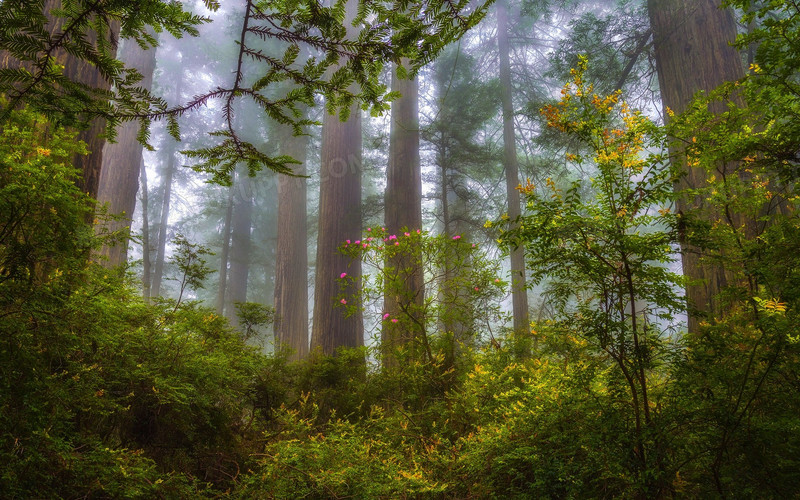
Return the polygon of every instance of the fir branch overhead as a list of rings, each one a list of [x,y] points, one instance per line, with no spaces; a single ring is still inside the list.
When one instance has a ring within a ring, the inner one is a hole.
[[[186,12],[171,2],[137,0],[62,0],[64,9],[47,13],[40,6],[25,4],[19,0],[0,2],[0,20],[8,19],[16,29],[0,31],[0,48],[20,64],[0,68],[0,93],[7,94],[12,104],[2,109],[4,114],[22,101],[69,125],[81,125],[98,116],[107,119],[110,133],[121,122],[137,120],[142,123],[139,139],[146,142],[152,122],[166,119],[171,136],[181,137],[176,119],[215,100],[222,100],[223,129],[212,134],[223,141],[216,146],[191,152],[188,156],[200,160],[195,169],[211,172],[215,179],[225,182],[238,161],[246,163],[253,174],[264,167],[283,173],[291,173],[290,162],[269,157],[239,137],[234,116],[235,102],[248,97],[265,115],[302,133],[302,127],[313,123],[300,117],[299,106],[313,106],[315,94],[325,99],[327,111],[345,118],[354,102],[378,114],[386,111],[394,95],[378,80],[385,63],[408,58],[413,72],[436,56],[446,44],[460,36],[483,17],[484,7],[472,8],[466,0],[434,0],[360,1],[353,26],[343,26],[346,0],[338,0],[328,7],[317,0],[262,1],[246,0],[232,82],[227,85],[221,82],[183,103],[170,107],[165,101],[136,86],[141,75],[114,60],[115,42],[111,25],[120,22],[120,36],[131,38],[144,47],[151,47],[156,43],[147,26],[177,34],[197,34],[196,26],[209,20]],[[65,79],[52,54],[64,51],[95,66],[114,89],[108,92]],[[48,16],[59,16],[65,29],[51,36],[47,32]],[[212,10],[219,8],[219,1],[203,0],[203,5]],[[263,42],[283,44],[283,48],[264,47]],[[102,40],[91,42],[93,36]]]

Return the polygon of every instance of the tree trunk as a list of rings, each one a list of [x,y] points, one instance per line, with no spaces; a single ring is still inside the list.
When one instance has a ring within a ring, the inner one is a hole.
[[[162,198],[160,214],[160,222],[158,230],[156,262],[154,268],[154,275],[152,283],[152,293],[156,296],[162,296],[161,284],[163,279],[167,236],[173,178],[175,171],[175,156],[178,149],[178,143],[164,131],[164,138],[161,146],[166,152],[166,165],[162,175]],[[174,102],[180,101],[182,97],[184,60],[182,57],[178,63],[174,95]]]
[[[239,326],[236,304],[247,300],[247,286],[249,270],[251,241],[252,211],[253,206],[251,184],[246,172],[240,171],[237,176],[233,211],[230,256],[230,270],[226,300],[226,315],[233,326]]]
[[[222,230],[222,245],[217,295],[216,302],[216,310],[219,315],[225,315],[226,295],[228,282],[227,278],[228,274],[231,230],[232,223],[235,192],[234,188],[235,178],[234,178],[231,185],[228,190],[228,194],[225,217]]]
[[[467,230],[467,202],[468,190],[463,172],[457,168],[453,150],[458,144],[452,136],[451,127],[448,122],[448,114],[454,113],[446,99],[446,91],[448,87],[451,69],[436,71],[436,87],[439,92],[439,117],[444,123],[439,127],[436,148],[436,166],[439,170],[439,191],[442,210],[442,233],[450,237],[458,235],[464,237]],[[467,292],[455,279],[459,270],[455,265],[456,255],[451,253],[445,257],[439,281],[439,302],[454,306],[440,309],[438,321],[440,329],[449,335],[450,347],[446,355],[445,366],[452,366],[460,350],[459,345],[470,341],[470,330],[471,322],[464,316],[468,305],[464,303]],[[455,252],[455,248],[449,247],[445,251]]]
[[[400,93],[402,97],[392,103],[391,112],[390,146],[385,197],[385,226],[389,234],[399,235],[404,228],[414,232],[422,228],[422,215],[421,208],[422,188],[419,149],[418,84],[416,79],[399,79],[395,71],[392,78],[392,90]],[[421,313],[424,297],[424,283],[419,250],[405,254],[399,254],[386,260],[386,268],[393,270],[393,283],[386,283],[383,311],[393,318],[407,319],[396,324],[385,320],[382,329],[382,347],[384,354],[384,367],[394,364],[392,353],[396,347],[413,341],[425,333],[423,328],[424,320]]]
[[[297,360],[306,358],[309,348],[308,313],[308,238],[307,215],[307,182],[305,178],[300,177],[278,176],[278,229],[274,299],[275,313],[274,332],[276,350],[284,346],[293,350],[290,359]],[[309,139],[305,136],[293,137],[291,128],[283,126],[278,131],[280,152],[302,162],[293,169],[299,175],[306,175],[306,152]]]
[[[516,189],[519,184],[518,164],[516,146],[510,65],[510,51],[508,39],[508,26],[506,4],[505,0],[499,0],[496,5],[497,21],[497,39],[499,55],[499,68],[503,121],[504,163],[508,203],[508,215],[513,224],[521,214],[520,203],[520,192]],[[510,258],[511,264],[513,318],[513,329],[518,332],[528,330],[528,307],[524,252],[523,247],[519,246],[511,251]]]
[[[735,80],[745,75],[739,53],[730,45],[736,37],[736,24],[730,9],[720,9],[720,2],[716,0],[648,0],[648,7],[654,39],[655,55],[663,106],[677,113],[682,113],[698,91],[708,91],[727,81]],[[710,315],[719,310],[717,295],[728,283],[722,266],[701,262],[701,250],[688,244],[684,238],[682,242],[683,252],[683,273],[698,284],[688,286],[686,292],[689,308],[689,332],[697,332],[700,320],[706,315]],[[689,168],[681,151],[671,150],[672,158],[680,158],[686,175],[675,189],[700,188],[706,185],[706,172],[702,167]],[[681,198],[678,203],[679,214],[684,215],[703,207],[702,199]],[[711,110],[718,113],[724,111],[724,103],[714,103]]]
[[[151,263],[150,229],[149,220],[148,184],[147,179],[146,167],[142,158],[140,165],[142,192],[141,198],[142,214],[142,242],[143,264],[143,276],[142,280],[143,286],[143,298],[149,303],[151,295],[151,280],[152,276]]]
[[[342,123],[337,116],[326,112],[324,116],[322,141],[318,241],[317,247],[314,315],[311,347],[325,354],[333,354],[338,347],[355,347],[363,345],[363,326],[361,310],[355,310],[348,316],[346,307],[341,307],[340,299],[351,305],[356,301],[361,282],[361,260],[353,260],[339,253],[337,248],[348,239],[359,241],[362,229],[361,198],[361,152],[362,146],[360,109],[357,103],[352,105],[348,120]],[[357,14],[358,1],[349,0],[346,5],[344,24],[349,39],[355,39],[358,30],[351,25]],[[351,283],[341,297],[337,279],[343,272],[347,273]]]
[[[105,229],[109,232],[117,232],[130,229],[131,219],[135,208],[136,196],[139,187],[138,180],[142,158],[142,148],[137,139],[140,124],[134,120],[123,124],[119,128],[116,143],[107,143],[103,151],[102,166],[100,174],[97,199],[100,204],[108,203],[109,214],[120,215],[122,219],[108,222]],[[134,40],[126,40],[119,59],[128,66],[137,69],[143,76],[143,80],[138,84],[143,88],[151,90],[156,58],[156,48],[144,51]],[[128,238],[126,237],[112,246],[104,245],[99,254],[106,258],[100,261],[105,267],[113,267],[123,264],[127,259]]]
[[[169,228],[168,224],[169,216],[173,176],[175,167],[175,144],[172,138],[167,138],[171,145],[167,147],[167,161],[162,178],[162,192],[163,194],[160,213],[160,221],[158,230],[157,247],[157,252],[153,279],[152,284],[152,293],[156,296],[161,296],[162,292],[161,287],[164,271],[166,243]]]
[[[337,347],[354,347],[363,345],[363,329],[361,313],[357,311],[347,317],[345,307],[340,306],[340,299],[352,305],[356,300],[361,278],[361,260],[352,260],[338,252],[338,247],[348,239],[352,241],[359,240],[362,228],[361,203],[361,122],[359,106],[353,105],[349,119],[342,123],[336,115],[325,114],[323,124],[319,213],[319,226],[316,263],[314,318],[312,333],[312,349],[319,348],[325,354],[333,354]],[[345,271],[352,282],[341,298],[337,278]]]

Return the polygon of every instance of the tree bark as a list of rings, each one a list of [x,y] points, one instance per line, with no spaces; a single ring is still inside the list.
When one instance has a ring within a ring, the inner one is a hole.
[[[162,292],[161,287],[164,271],[166,243],[169,228],[168,224],[169,218],[173,176],[175,167],[175,144],[172,138],[167,138],[170,144],[167,148],[167,161],[162,178],[162,198],[160,214],[160,220],[157,241],[157,252],[151,291],[154,296],[161,296]]]
[[[226,296],[228,281],[227,279],[228,273],[230,246],[230,242],[233,213],[234,197],[235,197],[234,184],[231,184],[228,190],[228,194],[225,218],[223,222],[222,235],[222,245],[217,296],[215,305],[218,315],[225,315]],[[231,182],[235,182],[235,177]]]
[[[362,228],[361,199],[362,152],[361,117],[359,105],[355,103],[351,107],[348,121],[341,122],[337,116],[326,112],[323,121],[319,214],[319,226],[317,250],[314,315],[311,347],[329,355],[340,347],[356,347],[364,345],[361,310],[354,310],[349,316],[339,302],[340,292],[337,278],[346,271],[351,283],[344,291],[344,299],[351,307],[356,300],[361,284],[361,260],[353,260],[339,253],[337,248],[348,239],[359,240]],[[349,39],[357,37],[357,29],[351,25],[356,16],[358,4],[357,0],[349,0],[346,5],[344,25]],[[357,88],[351,88],[351,92],[358,92]]]
[[[518,164],[514,123],[514,112],[512,100],[512,87],[510,67],[510,51],[508,37],[508,25],[506,5],[505,0],[499,0],[496,5],[497,25],[497,40],[499,56],[499,69],[503,122],[504,162],[508,203],[508,215],[513,224],[521,214],[520,203],[520,192],[516,189],[519,184]],[[522,245],[512,250],[510,255],[512,291],[513,329],[518,332],[528,330],[528,307],[524,251]]]
[[[289,359],[296,360],[303,359],[308,355],[309,345],[308,312],[308,237],[307,214],[307,180],[302,177],[278,176],[278,233],[275,272],[275,283],[274,298],[275,314],[274,331],[276,348],[287,347],[292,351]],[[293,136],[291,128],[282,125],[278,131],[280,153],[290,156],[301,163],[293,168],[296,174],[305,175],[307,170],[306,165],[308,136]]]
[[[140,165],[142,192],[141,198],[142,214],[142,242],[143,264],[143,276],[142,280],[143,286],[143,297],[145,301],[149,303],[151,296],[151,280],[152,276],[151,261],[151,253],[150,236],[148,187],[146,167],[142,158]]]
[[[312,332],[312,349],[319,348],[325,354],[333,354],[338,347],[355,347],[363,345],[363,329],[361,313],[357,311],[347,317],[345,307],[339,307],[340,291],[337,279],[344,271],[352,281],[344,293],[343,300],[352,305],[356,299],[361,280],[361,262],[340,254],[337,249],[348,239],[352,241],[359,240],[362,228],[361,203],[361,121],[359,108],[354,104],[349,119],[342,123],[336,115],[326,114],[323,121],[323,135],[322,139],[319,222],[316,269],[314,316]]]
[[[446,91],[452,70],[440,68],[435,72],[436,86],[440,94],[438,99],[440,108],[438,114],[440,123],[436,140],[436,166],[439,170],[439,192],[442,211],[442,233],[450,237],[458,235],[463,237],[468,230],[467,222],[468,216],[467,200],[468,192],[464,173],[457,168],[454,151],[458,146],[458,142],[453,136],[452,126],[447,118],[456,112],[448,101]],[[456,266],[456,249],[448,245],[444,250],[449,253],[445,256],[438,283],[439,302],[449,306],[440,308],[438,319],[439,327],[449,338],[449,347],[446,353],[445,366],[452,366],[460,351],[460,344],[471,342],[470,333],[471,321],[466,317],[468,305],[465,303],[466,289],[455,279],[459,270]]]
[[[391,104],[390,146],[385,197],[385,226],[389,234],[400,235],[402,230],[415,231],[422,228],[422,213],[421,209],[422,187],[419,150],[418,83],[416,79],[400,79],[395,71],[392,78],[392,90],[403,95]],[[409,253],[399,254],[387,259],[386,269],[392,270],[393,279],[386,286],[384,301],[384,312],[394,319],[403,316],[408,320],[395,323],[384,321],[382,329],[383,366],[392,366],[395,362],[392,354],[396,347],[413,342],[425,333],[422,327],[424,320],[421,309],[424,301],[424,286],[420,252],[412,249]]]
[[[226,314],[233,326],[238,326],[239,322],[237,313],[236,304],[247,300],[247,287],[249,271],[251,239],[252,215],[253,204],[252,199],[252,189],[247,173],[240,170],[237,176],[233,211],[230,256],[230,273],[228,283]]]
[[[663,106],[677,113],[682,113],[698,91],[709,91],[726,81],[732,81],[745,76],[740,54],[731,45],[736,35],[736,25],[731,10],[721,9],[719,0],[648,0],[648,7],[654,39],[655,56]],[[689,332],[697,332],[701,319],[719,310],[717,295],[728,283],[723,266],[702,262],[701,250],[688,244],[685,237],[682,242],[684,274],[695,283],[688,286],[686,292],[689,308]],[[686,175],[675,188],[680,190],[705,186],[707,175],[702,167],[689,168],[681,151],[673,148],[670,152],[675,161],[681,161]],[[679,213],[682,217],[704,207],[701,199],[683,197],[677,203]],[[725,110],[723,102],[711,105],[712,112],[721,112]]]
[[[122,219],[110,221],[105,228],[107,232],[117,232],[130,229],[131,219],[134,212],[137,192],[139,188],[138,180],[142,161],[142,148],[137,139],[140,123],[133,121],[122,124],[119,129],[116,143],[106,143],[103,152],[97,199],[100,204],[108,203],[109,214],[120,215]],[[124,44],[119,59],[129,67],[134,68],[142,74],[143,79],[138,85],[147,90],[151,90],[156,60],[156,48],[144,51],[134,40],[127,40]],[[115,267],[124,263],[127,259],[128,237],[118,240],[115,245],[104,245],[100,252],[102,264],[107,267]]]

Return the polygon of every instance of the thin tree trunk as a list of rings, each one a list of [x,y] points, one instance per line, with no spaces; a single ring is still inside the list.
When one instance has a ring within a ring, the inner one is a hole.
[[[175,170],[175,159],[178,143],[170,136],[165,134],[163,147],[167,152],[166,164],[162,179],[162,190],[163,194],[160,215],[160,220],[157,244],[157,252],[151,292],[156,296],[162,296],[162,283],[164,271],[165,255],[171,199],[172,187]],[[174,93],[174,101],[178,102],[182,98],[183,78],[183,58],[178,62],[177,77]]]
[[[362,229],[361,198],[361,154],[362,145],[360,108],[355,104],[351,107],[348,121],[341,122],[337,115],[326,113],[323,120],[318,241],[317,247],[314,316],[311,347],[320,350],[325,354],[333,354],[337,348],[362,346],[364,341],[362,315],[358,308],[348,315],[346,307],[341,307],[341,300],[352,306],[361,284],[361,263],[359,259],[353,260],[339,253],[337,248],[348,239],[359,241]],[[358,4],[357,0],[349,0],[346,5],[345,25],[349,39],[354,39],[358,31],[351,25],[356,16]],[[341,296],[337,279],[344,271],[352,282]]]
[[[216,302],[216,310],[219,315],[225,315],[226,296],[228,281],[227,279],[228,275],[231,231],[233,212],[234,198],[235,192],[233,183],[229,188],[227,201],[225,218],[223,223],[222,236],[222,245],[219,275],[219,279]],[[235,184],[235,178],[231,180]]]
[[[732,81],[744,76],[740,54],[730,45],[736,37],[736,25],[730,9],[721,9],[719,0],[648,0],[648,7],[654,38],[655,55],[663,106],[677,113],[682,113],[698,91],[708,91],[727,81]],[[689,332],[696,332],[703,317],[719,311],[717,296],[728,282],[722,265],[701,262],[701,249],[691,246],[683,237],[683,273],[695,283],[688,286],[686,292],[689,308]],[[706,171],[700,167],[688,167],[683,152],[673,149],[671,155],[681,162],[686,174],[676,189],[701,188],[706,185]],[[684,198],[678,201],[679,214],[683,216],[703,208],[702,198]],[[724,112],[724,103],[712,104],[712,112]]]
[[[143,263],[143,296],[145,302],[149,302],[151,297],[151,278],[152,276],[151,263],[150,230],[149,219],[148,185],[146,167],[142,158],[140,161],[140,167],[142,191],[141,199],[142,213],[142,241]]]
[[[232,325],[238,326],[238,318],[236,304],[247,301],[247,286],[249,270],[251,240],[252,212],[253,205],[251,184],[246,172],[240,171],[237,176],[236,193],[233,210],[230,257],[230,273],[228,283],[226,314]]]
[[[275,316],[274,329],[276,350],[284,346],[292,350],[290,359],[297,360],[305,358],[308,354],[309,346],[308,313],[308,238],[307,215],[307,180],[301,177],[278,176],[278,230],[274,296]],[[292,157],[301,163],[293,168],[296,174],[305,175],[307,170],[306,165],[307,136],[293,137],[291,128],[282,126],[278,132],[281,153]]]
[[[402,237],[401,230],[416,231],[422,228],[422,215],[421,208],[422,188],[419,149],[418,84],[416,79],[399,79],[395,71],[392,78],[392,90],[400,93],[402,97],[392,103],[391,113],[390,146],[385,197],[385,225],[388,232]],[[394,364],[392,353],[396,347],[407,344],[424,335],[422,308],[424,297],[424,284],[419,250],[404,254],[399,254],[386,260],[386,268],[394,270],[394,286],[387,282],[384,299],[384,313],[395,319],[402,316],[406,321],[395,323],[384,321],[382,331],[382,347],[384,354],[384,367]]]
[[[516,221],[521,214],[520,203],[520,192],[516,189],[519,184],[518,164],[514,124],[514,113],[512,99],[512,86],[510,68],[510,51],[508,39],[508,26],[506,4],[505,0],[499,0],[496,5],[497,13],[497,39],[499,54],[499,68],[503,121],[504,162],[508,203],[508,214],[511,221]],[[510,258],[511,264],[513,318],[513,329],[518,332],[528,330],[528,307],[524,252],[523,247],[519,246],[511,251]]]
[[[138,180],[142,157],[142,146],[138,143],[137,136],[139,129],[139,122],[132,121],[122,124],[119,129],[116,143],[107,143],[104,148],[97,199],[100,204],[108,204],[109,214],[120,215],[122,219],[110,221],[104,228],[107,232],[119,232],[125,230],[130,230],[131,220],[135,208],[136,196],[139,187]],[[124,43],[120,59],[126,66],[137,69],[144,78],[139,84],[143,89],[151,90],[156,60],[156,48],[144,51],[134,40],[129,40]],[[103,246],[99,254],[104,258],[100,262],[107,267],[113,267],[123,264],[127,259],[128,238],[126,234],[116,244]]]
[[[163,195],[160,213],[160,219],[157,243],[157,251],[152,288],[153,295],[158,296],[162,295],[161,284],[163,279],[167,236],[169,228],[168,224],[170,209],[170,205],[174,171],[175,165],[175,149],[173,140],[169,138],[171,145],[168,149],[168,155],[162,182],[162,189]]]

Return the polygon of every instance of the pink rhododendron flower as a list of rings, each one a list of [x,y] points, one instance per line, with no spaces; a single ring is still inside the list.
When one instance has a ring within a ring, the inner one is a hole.
[[[361,241],[360,240],[356,240],[355,243],[356,245],[361,244]]]
[[[499,283],[500,281],[499,277],[498,279],[497,277],[495,280],[495,283]]]
[[[347,239],[349,240],[346,240],[346,243],[349,244],[351,243],[351,240]]]
[[[390,235],[388,239],[391,240],[396,240],[397,238],[397,236],[395,235]]]
[[[340,278],[345,278],[347,275],[346,271],[345,273],[344,271],[342,274],[341,272]]]
[[[392,323],[396,323],[399,321],[395,318],[394,318],[392,319],[391,320]]]
[[[453,240],[457,240],[461,238],[461,236],[459,235],[455,235],[457,236],[453,236],[452,240],[453,238]]]
[[[410,234],[409,232],[405,232],[404,234],[407,238],[408,236],[409,238]]]
[[[370,232],[371,232],[371,228],[367,228],[367,231]]]
[[[474,287],[475,292],[476,291],[479,291],[479,287]]]
[[[383,319],[385,320],[389,318],[390,314],[391,313],[386,313],[383,315]]]
[[[346,305],[347,303],[346,299],[342,298],[340,301],[341,304]]]
[[[397,246],[399,245],[399,242],[395,242],[394,245]]]
[[[419,229],[417,229],[416,232],[417,234],[421,234],[421,230]]]

